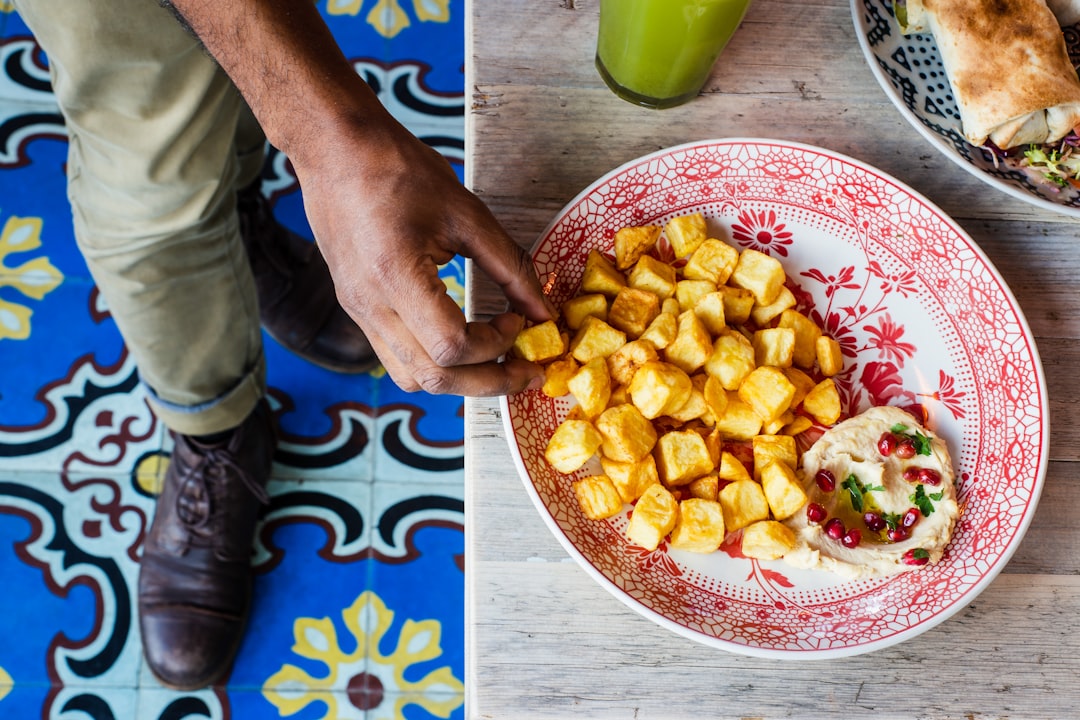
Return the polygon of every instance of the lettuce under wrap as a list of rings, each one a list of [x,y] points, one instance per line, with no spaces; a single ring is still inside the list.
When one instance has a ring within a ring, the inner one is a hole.
[[[960,114],[964,138],[976,146],[991,142],[1003,150],[1021,145],[1055,143],[1080,125],[1080,80],[1070,60],[1057,17],[1044,0],[909,0],[898,6],[896,15],[905,34],[930,33],[934,38]],[[1062,17],[1080,13],[1080,0],[1054,0]]]

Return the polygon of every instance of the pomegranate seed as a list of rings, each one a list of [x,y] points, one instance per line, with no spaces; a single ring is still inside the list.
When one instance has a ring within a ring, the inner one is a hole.
[[[919,480],[927,485],[936,486],[941,483],[941,476],[937,471],[931,468],[923,468],[919,470]]]
[[[886,522],[880,514],[871,511],[864,514],[863,519],[866,526],[871,530],[875,532],[879,532],[886,527]]]
[[[857,529],[852,528],[845,533],[841,539],[841,544],[849,549],[857,547],[861,541],[861,532]]]
[[[908,565],[919,566],[925,565],[929,562],[929,557],[920,553],[920,556],[916,556],[916,549],[912,549],[907,551],[906,551],[902,557],[903,562]]]
[[[882,456],[888,457],[897,449],[897,439],[891,432],[885,432],[880,437],[877,444],[879,452]]]
[[[898,442],[895,451],[898,458],[907,459],[914,457],[917,453],[917,449],[913,441],[907,437]]]
[[[831,492],[835,489],[836,483],[835,477],[833,473],[826,469],[820,469],[815,476],[815,480],[818,487],[824,492]]]
[[[826,523],[825,528],[825,533],[831,538],[835,540],[840,540],[845,535],[846,531],[843,522],[838,518],[833,518]]]
[[[888,539],[894,542],[900,542],[909,538],[909,529],[902,527],[897,527],[895,528],[891,528],[887,533]]]
[[[921,516],[920,510],[916,507],[912,507],[903,516],[901,523],[904,528],[910,528],[916,524]]]
[[[922,469],[915,467],[908,467],[903,471],[902,476],[904,480],[913,483],[919,482]]]
[[[806,512],[808,521],[814,524],[819,524],[825,520],[827,516],[827,511],[823,506],[817,503],[808,504]]]

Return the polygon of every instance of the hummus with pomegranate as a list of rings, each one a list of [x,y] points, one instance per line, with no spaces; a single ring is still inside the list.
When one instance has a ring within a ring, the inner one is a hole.
[[[889,576],[937,562],[942,556],[960,512],[956,498],[955,475],[946,443],[902,409],[885,406],[872,408],[831,428],[804,454],[800,472],[809,501],[805,509],[785,522],[796,533],[796,547],[783,558],[795,567],[828,569],[850,578]]]

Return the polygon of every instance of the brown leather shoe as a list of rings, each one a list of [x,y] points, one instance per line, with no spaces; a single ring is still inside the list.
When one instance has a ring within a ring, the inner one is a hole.
[[[329,269],[315,244],[293,233],[276,221],[268,203],[256,182],[238,192],[238,206],[241,234],[255,278],[262,325],[273,338],[292,352],[321,367],[343,373],[360,373],[378,366],[378,359],[365,335],[338,303]]]
[[[264,486],[269,476],[275,440],[270,411],[264,400],[227,439],[209,446],[189,437],[178,435],[151,526],[144,543],[138,586],[139,623],[146,663],[163,685],[180,690],[192,690],[214,684],[227,673],[237,652],[250,609],[252,574],[250,563],[256,523],[263,504],[269,500]]]

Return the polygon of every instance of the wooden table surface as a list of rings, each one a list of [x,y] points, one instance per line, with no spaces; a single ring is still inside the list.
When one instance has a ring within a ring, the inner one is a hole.
[[[1039,507],[1024,541],[998,578],[967,607],[930,631],[891,647],[849,658],[807,662],[755,658],[714,649],[664,630],[619,602],[573,562],[541,520],[514,469],[495,399],[466,401],[467,718],[517,720],[570,717],[648,719],[753,717],[760,718],[1080,718],[1080,454],[1076,410],[1080,395],[1080,223],[997,192],[945,158],[906,122],[879,87],[858,45],[848,0],[756,0],[700,97],[677,109],[651,112],[617,99],[593,69],[598,0],[470,0],[466,73],[473,100],[467,118],[467,181],[523,247],[529,247],[559,209],[603,173],[648,152],[693,140],[728,137],[766,137],[817,145],[852,156],[902,180],[937,204],[971,235],[1007,280],[1027,317],[1042,356],[1049,393],[1050,463]],[[489,280],[468,271],[468,313],[480,318],[503,309],[505,302]]]

